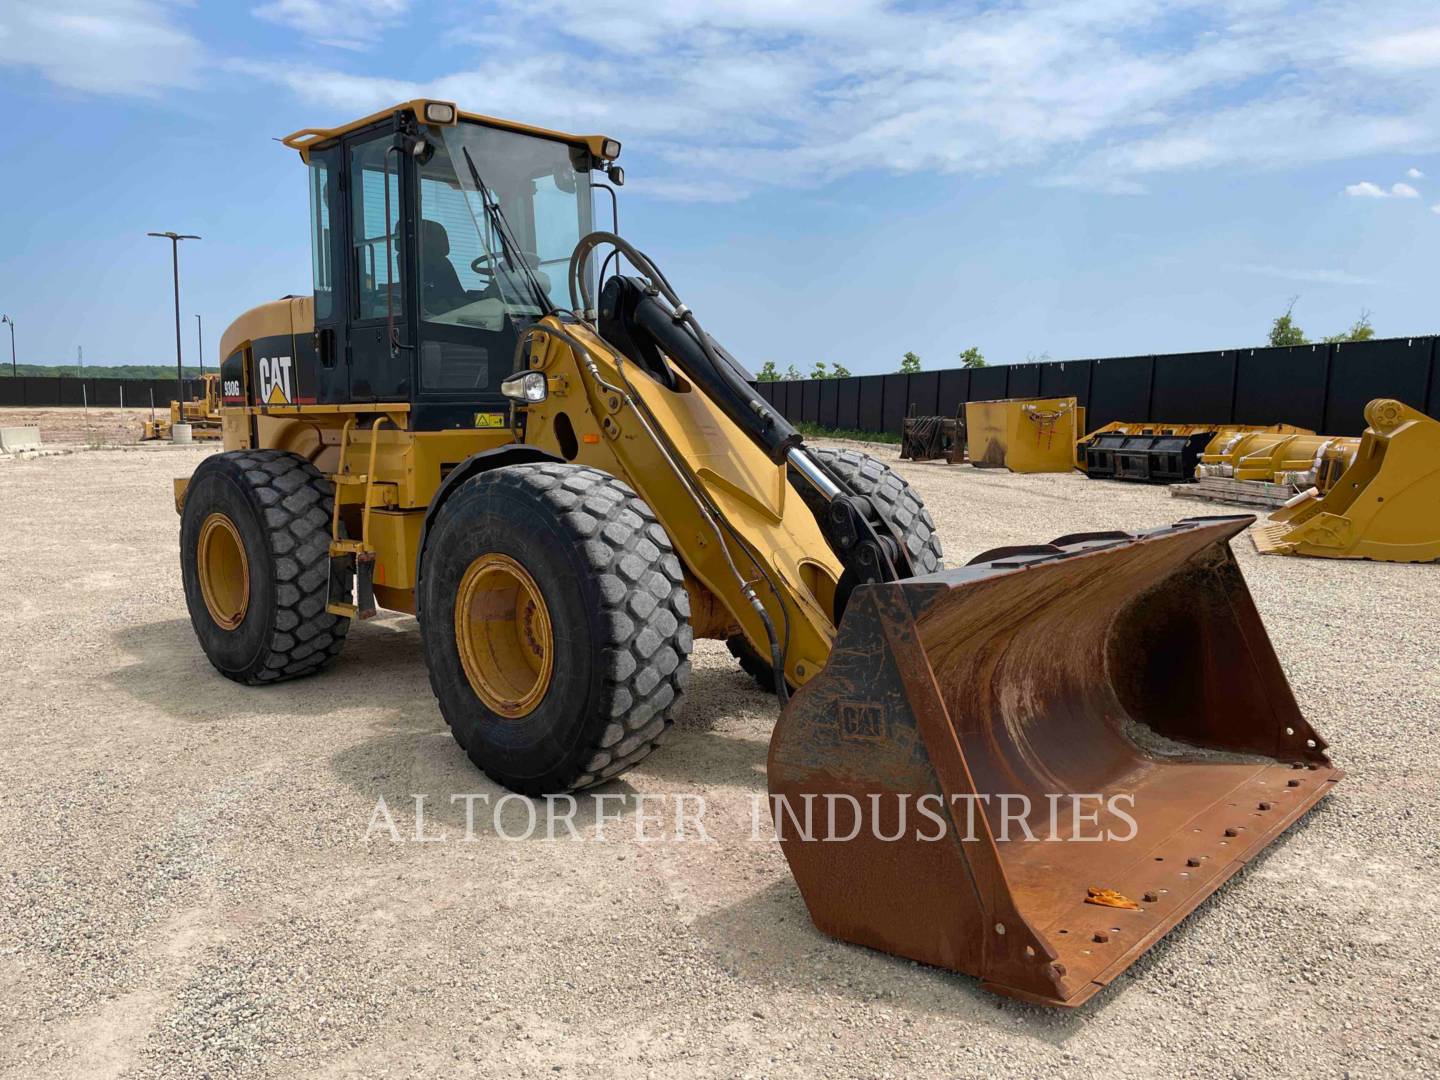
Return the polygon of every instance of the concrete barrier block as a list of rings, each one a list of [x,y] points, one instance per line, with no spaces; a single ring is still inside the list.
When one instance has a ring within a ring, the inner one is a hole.
[[[38,449],[42,447],[40,430],[37,426],[11,427],[0,427],[0,451],[9,452]]]

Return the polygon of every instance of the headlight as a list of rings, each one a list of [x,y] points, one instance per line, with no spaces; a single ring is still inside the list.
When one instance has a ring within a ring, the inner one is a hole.
[[[531,371],[513,375],[503,381],[500,388],[503,395],[521,404],[535,404],[545,401],[548,396],[548,388],[546,376],[543,372]]]
[[[605,139],[602,144],[602,156],[608,160],[614,160],[620,155],[621,149],[621,143],[613,139]]]
[[[453,103],[431,101],[424,105],[424,118],[427,123],[446,125],[454,123],[456,119],[456,107]]]

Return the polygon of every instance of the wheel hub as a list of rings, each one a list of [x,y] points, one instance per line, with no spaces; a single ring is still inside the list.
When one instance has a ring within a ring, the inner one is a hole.
[[[242,622],[248,609],[249,593],[248,561],[242,539],[233,521],[220,511],[209,515],[202,524],[197,543],[197,567],[202,596],[211,617],[218,626],[227,631],[236,629]]]
[[[461,664],[472,689],[493,712],[508,718],[521,718],[533,710],[548,690],[553,672],[554,642],[549,612],[539,588],[527,570],[512,557],[494,552],[481,555],[468,566],[459,586],[455,608],[455,635]]]

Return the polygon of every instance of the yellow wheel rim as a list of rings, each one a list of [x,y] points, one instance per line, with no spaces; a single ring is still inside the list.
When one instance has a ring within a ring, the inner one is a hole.
[[[224,513],[216,512],[209,515],[202,524],[197,544],[197,559],[198,575],[203,599],[214,622],[224,630],[234,630],[243,620],[248,607],[249,593],[248,562],[242,540],[234,523]]]
[[[486,553],[472,562],[461,579],[455,606],[455,632],[461,663],[472,689],[493,712],[508,718],[520,718],[533,710],[548,690],[553,670],[554,644],[549,612],[536,582],[519,562],[501,553]]]

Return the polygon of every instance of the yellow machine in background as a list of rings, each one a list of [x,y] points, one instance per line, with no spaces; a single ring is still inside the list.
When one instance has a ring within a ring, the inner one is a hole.
[[[1327,436],[1283,425],[1263,429],[1251,428],[1220,430],[1206,448],[1196,471],[1197,478],[1217,478],[1291,485],[1298,489],[1321,485],[1325,491],[1352,458],[1361,441],[1357,438]]]
[[[1440,559],[1440,423],[1394,399],[1378,399],[1367,404],[1365,415],[1368,425],[1351,463],[1324,494],[1314,489],[1271,516],[1270,523],[1250,533],[1257,550],[1264,554],[1286,554],[1399,562],[1425,562]]]
[[[991,401],[968,402],[965,407],[966,451],[968,462],[976,467],[1005,468],[1018,473],[1069,472],[1077,466],[1077,441],[1084,433],[1084,410],[1074,397],[1060,398],[1006,399]]]
[[[179,423],[192,424],[192,438],[199,440],[219,440],[222,436],[220,377],[218,373],[206,373],[201,376],[202,382],[202,397],[182,402],[171,400],[169,419],[154,419],[142,421],[142,441],[165,440],[170,438],[173,425]]]

